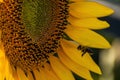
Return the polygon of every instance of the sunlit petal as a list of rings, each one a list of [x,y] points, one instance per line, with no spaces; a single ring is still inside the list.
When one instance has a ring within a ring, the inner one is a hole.
[[[64,55],[65,54],[72,60],[78,64],[88,69],[89,70],[90,70],[96,73],[101,74],[101,71],[97,65],[92,59],[88,53],[87,53],[82,56],[83,53],[79,50],[77,49],[78,45],[79,44],[76,44],[70,41],[65,40],[61,40],[61,45],[64,51]]]
[[[98,34],[93,31],[89,30],[90,29],[76,28],[74,26],[74,28],[70,26],[67,26],[69,27],[65,30],[65,34],[66,32],[68,36],[82,45],[96,48],[110,48],[111,47],[107,40],[105,40],[102,36]]]
[[[0,0],[0,2],[3,2],[3,0]]]
[[[34,78],[33,74],[29,71],[27,73],[28,80],[34,80]]]
[[[60,60],[53,56],[50,56],[50,62],[52,67],[56,74],[60,79],[61,80],[75,80],[72,74],[69,69],[60,62]]]
[[[58,50],[58,54],[60,58],[64,65],[65,65],[71,70],[78,75],[85,79],[89,80],[93,80],[90,74],[89,70],[84,67],[83,67],[80,65],[74,62],[66,56],[62,50]]]
[[[38,71],[39,70],[34,70],[35,79],[38,80],[47,80],[46,76],[45,76],[43,71],[42,70]]]
[[[73,17],[69,17],[69,19],[68,20],[73,27],[85,28],[94,29],[102,29],[110,27],[109,26],[109,25],[106,21],[102,21],[96,18],[91,18],[81,19]]]
[[[76,17],[80,18],[84,18],[97,17],[101,17],[109,15],[113,13],[113,10],[98,3],[94,2],[79,2],[71,4],[70,3],[70,7],[69,11],[70,9],[70,14]]]
[[[84,0],[71,0],[69,1],[77,2],[82,1],[86,1]]]
[[[43,70],[48,79],[46,80],[60,80],[54,72],[50,65],[48,64],[46,64],[44,69]]]
[[[19,79],[20,80],[28,80],[28,79],[25,74],[24,71],[19,68],[17,68],[17,72]]]
[[[6,80],[10,80],[14,78],[13,77],[12,73],[11,68],[7,60],[6,59],[5,67],[5,71],[4,69],[6,76]]]
[[[5,65],[6,61],[5,63],[5,58],[4,57],[0,57],[0,80],[4,80],[5,74],[5,69],[3,68],[7,67]]]

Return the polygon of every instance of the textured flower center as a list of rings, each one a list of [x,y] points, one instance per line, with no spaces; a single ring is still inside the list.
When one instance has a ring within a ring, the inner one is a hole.
[[[0,27],[2,31],[2,33],[1,37],[4,47],[6,55],[9,59],[12,65],[13,64],[15,65],[13,66],[18,66],[24,69],[25,70],[31,70],[38,67],[39,65],[42,66],[48,59],[50,53],[56,53],[56,49],[57,49],[59,45],[59,41],[62,36],[64,28],[67,23],[66,19],[67,17],[68,11],[67,13],[68,4],[67,0],[4,0],[4,2],[2,3],[0,3]]]

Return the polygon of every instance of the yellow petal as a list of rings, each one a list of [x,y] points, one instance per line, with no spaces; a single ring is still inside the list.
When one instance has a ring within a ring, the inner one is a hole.
[[[11,76],[13,75],[9,75],[9,77],[6,77],[6,80],[16,80]]]
[[[98,3],[94,2],[78,2],[70,4],[70,9],[69,10],[71,15],[72,15],[79,18],[87,18],[90,17],[88,18],[93,17],[101,17],[109,15],[113,13],[113,10]]]
[[[66,65],[68,68],[81,77],[87,80],[93,80],[88,69],[84,67],[83,67],[78,64],[74,62],[64,54],[64,52],[60,49],[58,50],[58,54],[60,58],[60,59],[64,65]]]
[[[43,70],[42,68],[40,71],[40,76],[39,74],[40,78],[40,79],[37,80],[48,80],[48,76],[46,74]],[[38,77],[37,75],[36,77]],[[42,77],[43,78],[41,78],[41,77]]]
[[[0,42],[0,80],[4,80],[5,76],[6,66],[7,68],[6,64],[7,66],[7,62],[5,58],[5,54],[2,46]]]
[[[8,69],[9,65],[8,67],[8,60],[6,60],[5,55],[4,49],[1,42],[0,40],[0,80],[4,80],[5,76],[6,78],[6,73],[8,76],[10,74],[7,72],[7,73],[5,72],[8,71]],[[1,35],[1,30],[0,33]]]
[[[86,1],[84,0],[71,0],[69,1],[77,2],[82,1]]]
[[[28,71],[27,74],[28,80],[34,80],[33,74],[32,73]]]
[[[5,55],[5,53],[3,52],[4,51],[0,49],[0,57],[4,57]]]
[[[73,17],[69,17],[68,20],[72,26],[82,28],[96,29],[101,29],[109,27],[109,25],[106,21],[102,21],[96,18],[91,18],[81,19]]]
[[[6,70],[6,61],[4,57],[0,57],[0,74],[2,74],[1,77],[2,75],[5,76],[5,72],[4,67]]]
[[[6,65],[5,58],[4,57],[0,57],[0,80],[4,80],[5,74],[5,70],[6,68],[5,63]],[[5,69],[4,70],[4,68],[5,68]]]
[[[37,80],[47,80],[46,76],[45,76],[43,71],[41,70],[39,71],[37,70],[32,71],[34,72],[35,78]]]
[[[14,78],[14,80],[20,80],[18,75],[20,74],[17,74],[17,70],[12,66],[11,68],[12,70],[12,74]]]
[[[7,60],[6,58],[5,68],[4,72],[5,71],[6,80],[12,80],[13,78],[12,71],[8,61]]]
[[[45,64],[43,68],[41,67],[40,66],[40,71],[36,70],[34,70],[34,73],[36,80],[60,80],[53,71],[49,64]]]
[[[17,72],[19,79],[20,80],[28,80],[28,79],[25,74],[23,70],[17,67]]]
[[[4,80],[4,77],[2,73],[0,73],[0,80]]]
[[[50,62],[53,69],[56,74],[60,79],[61,80],[75,80],[70,70],[65,66],[61,63],[59,59],[53,56],[50,56]]]
[[[0,2],[3,2],[3,0],[0,0]]]
[[[42,69],[47,77],[47,80],[60,80],[56,75],[49,64],[46,64],[44,67],[44,69]]]
[[[77,50],[78,45],[74,45],[76,44],[70,41],[65,40],[61,40],[61,46],[64,52],[64,54],[65,54],[72,60],[77,63],[81,63],[79,64],[84,67],[89,67],[85,64],[87,63],[84,63],[82,57],[83,57],[81,52]]]
[[[79,50],[77,49],[78,45],[79,44],[76,44],[70,41],[65,40],[61,40],[61,45],[64,51],[64,55],[65,54],[72,60],[78,64],[88,69],[89,70],[90,70],[96,73],[101,74],[101,71],[94,61],[92,59],[88,53],[86,53],[83,57],[82,55],[83,53]]]
[[[99,48],[110,48],[111,47],[107,40],[105,40],[105,38],[91,30],[87,29],[79,28],[72,27],[69,25],[65,31],[65,34],[66,32],[68,36],[72,39],[76,41],[82,45],[90,47]]]

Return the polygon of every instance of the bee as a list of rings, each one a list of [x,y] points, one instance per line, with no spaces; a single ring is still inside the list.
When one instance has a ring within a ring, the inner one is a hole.
[[[84,54],[89,53],[89,54],[93,54],[93,52],[89,47],[80,45],[77,47],[77,49],[82,51],[82,53],[83,51],[82,56],[84,56]]]

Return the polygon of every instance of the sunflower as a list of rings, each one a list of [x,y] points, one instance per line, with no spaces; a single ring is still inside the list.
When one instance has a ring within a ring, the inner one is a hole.
[[[84,79],[89,80],[93,80],[90,73],[91,71],[96,73],[101,74],[101,71],[97,65],[92,59],[89,54],[92,51],[87,47],[98,48],[109,48],[110,46],[108,42],[100,35],[93,31],[94,30],[101,29],[109,27],[109,25],[106,21],[102,21],[97,18],[102,17],[109,15],[113,13],[113,10],[102,5],[98,3],[85,0],[0,0],[0,27],[1,33],[0,31],[1,36],[0,49],[0,80],[75,80],[73,73],[77,74],[79,76]]]

